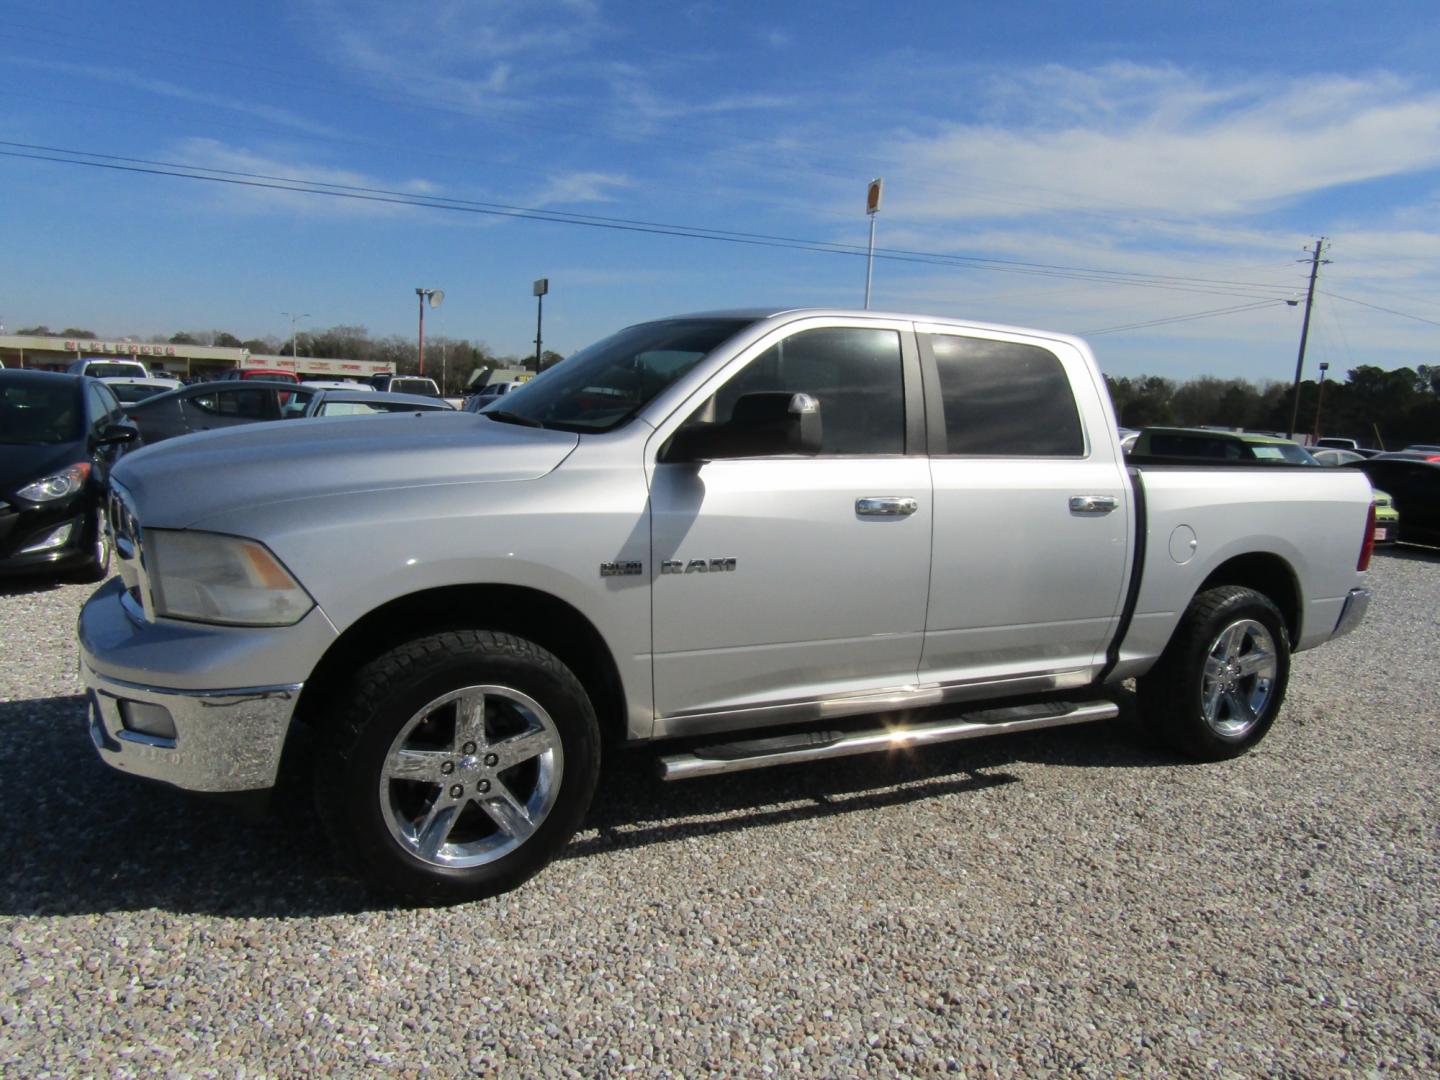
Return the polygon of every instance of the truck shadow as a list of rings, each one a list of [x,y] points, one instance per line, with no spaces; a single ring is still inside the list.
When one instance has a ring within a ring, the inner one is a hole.
[[[98,761],[86,731],[84,698],[78,695],[0,703],[0,783],[16,809],[0,863],[0,915],[77,915],[148,909],[236,917],[294,918],[377,910],[392,906],[369,893],[339,866],[306,799],[292,794],[262,821],[243,820],[224,805],[116,773]],[[659,781],[652,752],[622,752],[606,762],[593,810],[561,860],[949,797],[973,798],[992,788],[1021,782],[1006,766],[1030,762],[1092,767],[1174,765],[1175,759],[1134,739],[1122,721],[995,738],[889,757],[869,756],[672,783]]]

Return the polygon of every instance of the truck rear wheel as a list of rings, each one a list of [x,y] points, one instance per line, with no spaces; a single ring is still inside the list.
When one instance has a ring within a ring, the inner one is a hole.
[[[1283,616],[1267,597],[1247,587],[1221,586],[1196,595],[1157,665],[1137,683],[1143,719],[1174,748],[1198,760],[1213,761],[1236,757],[1258,743],[1269,730],[1283,702],[1290,666],[1290,644]]]
[[[526,639],[485,631],[456,631],[415,639],[365,665],[317,746],[315,783],[318,809],[338,849],[349,855],[358,873],[378,890],[425,902],[455,902],[484,898],[512,889],[542,869],[573,835],[590,803],[598,776],[600,739],[592,705],[578,680],[555,656]]]

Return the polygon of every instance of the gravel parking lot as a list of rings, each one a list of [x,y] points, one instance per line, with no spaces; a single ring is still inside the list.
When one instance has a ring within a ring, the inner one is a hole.
[[[1376,555],[1372,617],[1353,637],[1296,658],[1288,706],[1266,742],[1246,759],[1205,767],[1181,762],[1142,738],[1129,714],[1112,723],[942,747],[907,760],[863,759],[662,786],[643,755],[610,764],[591,820],[561,860],[521,890],[497,900],[435,911],[381,907],[338,871],[305,811],[252,825],[202,801],[113,774],[99,763],[86,737],[72,632],[86,586],[0,586],[0,779],[9,818],[0,865],[0,1071],[19,1076],[341,1073],[571,1075],[655,1074],[976,1075],[1322,1075],[1381,1072],[1434,1075],[1440,1063],[1440,852],[1434,796],[1440,763],[1440,555],[1410,550]]]

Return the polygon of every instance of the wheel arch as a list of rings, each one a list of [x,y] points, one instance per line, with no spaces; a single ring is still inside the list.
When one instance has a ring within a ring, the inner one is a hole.
[[[390,600],[358,619],[332,643],[306,682],[295,712],[301,725],[312,730],[324,725],[327,704],[335,699],[345,679],[365,663],[406,640],[447,630],[480,629],[511,633],[534,642],[557,656],[575,675],[590,696],[603,736],[621,741],[626,737],[626,698],[620,673],[607,643],[591,621],[566,601],[537,589],[514,585],[480,584],[432,588]]]
[[[1249,588],[1267,597],[1281,612],[1292,647],[1299,641],[1302,628],[1302,615],[1301,594],[1298,579],[1292,566],[1282,556],[1265,552],[1254,552],[1230,558],[1212,570],[1199,587],[1197,594],[1218,586],[1233,585]]]

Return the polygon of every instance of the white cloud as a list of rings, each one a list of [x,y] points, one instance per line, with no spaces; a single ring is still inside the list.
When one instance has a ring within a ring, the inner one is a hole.
[[[1050,67],[1033,80],[1012,82],[993,90],[1006,123],[948,123],[931,132],[895,135],[884,156],[900,172],[924,183],[906,213],[924,219],[1028,216],[1077,210],[1171,215],[1188,219],[1261,213],[1315,192],[1353,183],[1420,172],[1440,166],[1440,93],[1414,94],[1394,79],[1325,79],[1216,88],[1174,69],[1126,66],[1085,73]]]
[[[523,108],[526,89],[535,85],[556,63],[583,54],[609,34],[594,3],[584,0],[545,5],[522,0],[494,0],[480,5],[459,0],[432,0],[422,8],[401,7],[379,0],[342,3],[335,0],[317,0],[310,6],[318,25],[321,42],[339,63],[396,94],[450,110],[480,115]]]
[[[257,152],[204,137],[181,140],[168,155],[191,167],[219,172],[252,174],[250,178],[285,178],[273,180],[257,179],[257,183],[276,186],[226,185],[220,195],[230,207],[268,211],[283,208],[311,215],[389,217],[421,212],[389,199],[408,195],[423,196],[438,194],[437,185],[420,178],[397,181],[368,175],[354,170],[311,164],[299,159]],[[339,197],[306,193],[286,186],[288,180],[352,191]],[[396,191],[397,197],[383,194]]]
[[[593,172],[577,172],[553,176],[545,187],[527,200],[527,205],[538,207],[614,201],[617,192],[633,186],[629,179],[621,175]]]
[[[336,134],[333,128],[313,121],[289,109],[244,101],[231,97],[194,90],[181,84],[122,68],[114,68],[101,65],[84,65],[48,58],[43,62],[25,58],[10,58],[7,63],[42,68],[51,73],[61,73],[123,85],[159,96],[220,109],[252,117],[305,134],[327,137]]]

